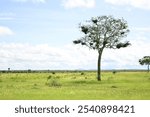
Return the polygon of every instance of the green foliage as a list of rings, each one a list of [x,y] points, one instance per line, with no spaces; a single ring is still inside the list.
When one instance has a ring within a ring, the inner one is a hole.
[[[130,44],[128,41],[123,43],[118,43],[116,46],[117,50],[118,49],[129,46]]]
[[[81,75],[85,75],[85,73],[83,72],[81,72]]]
[[[51,79],[52,77],[50,74],[47,78],[47,81]]]
[[[59,80],[60,77],[58,76],[51,76],[51,75],[47,77],[47,80],[46,85],[48,85],[50,87],[61,87],[61,84]]]
[[[117,86],[111,86],[111,88],[117,88]]]
[[[52,74],[55,74],[55,72],[52,72]]]
[[[36,82],[34,85],[35,86],[37,86]]]
[[[116,71],[111,72],[114,74],[115,74],[118,72]]]
[[[139,63],[142,65],[148,65],[148,71],[149,73],[150,60],[150,56],[145,56],[141,59],[139,59]]]
[[[145,56],[141,59],[139,59],[139,63],[142,65],[150,65],[150,56]]]
[[[110,16],[98,16],[100,17],[96,17],[90,18],[92,19],[88,21],[84,24],[80,24],[79,29],[80,27],[81,32],[83,32],[85,36],[80,39],[73,41],[74,44],[79,44],[87,46],[91,49],[95,49],[99,51],[103,48],[110,48],[119,49],[123,47],[126,47],[130,45],[129,41],[123,43],[121,40],[124,37],[126,37],[129,31],[127,23],[124,19],[115,19],[114,17]]]
[[[48,86],[53,87],[61,87],[61,83],[57,80],[55,79],[51,79],[48,84]]]

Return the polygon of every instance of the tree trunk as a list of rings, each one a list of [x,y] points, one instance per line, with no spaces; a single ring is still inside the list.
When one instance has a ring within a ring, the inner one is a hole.
[[[148,64],[148,73],[149,71],[149,66],[150,64]]]
[[[100,81],[101,81],[101,60],[102,52],[98,52],[98,62],[97,66],[98,64],[97,68],[98,66],[97,76],[97,80]]]

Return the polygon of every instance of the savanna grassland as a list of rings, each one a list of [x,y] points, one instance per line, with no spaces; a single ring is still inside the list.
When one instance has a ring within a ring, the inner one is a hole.
[[[80,72],[64,72],[42,73],[0,73],[0,99],[3,100],[59,100],[57,99],[65,100],[102,100],[112,100],[116,99],[123,100],[149,100],[150,98],[150,73],[144,72],[113,72],[115,73],[109,72],[102,72],[102,81],[97,81],[96,78],[96,72],[94,71],[88,72],[82,71]]]

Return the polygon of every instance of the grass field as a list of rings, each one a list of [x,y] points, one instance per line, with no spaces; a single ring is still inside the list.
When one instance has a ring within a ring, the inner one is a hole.
[[[30,100],[55,100],[59,99],[68,100],[76,100],[74,99],[81,100],[107,100],[111,99],[120,100],[130,100],[128,99],[135,100],[149,100],[150,98],[150,73],[142,72],[119,72],[115,73],[109,72],[102,72],[102,81],[100,82],[99,83],[96,79],[96,72],[86,72],[82,71],[84,72],[56,72],[55,74],[49,73],[0,73],[0,99],[3,100]]]

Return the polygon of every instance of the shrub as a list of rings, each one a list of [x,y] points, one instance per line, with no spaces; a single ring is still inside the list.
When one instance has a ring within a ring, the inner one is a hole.
[[[111,86],[111,88],[117,88],[117,86]]]
[[[36,82],[34,85],[35,86],[37,86]]]
[[[56,79],[52,79],[47,83],[46,84],[50,87],[61,87],[61,83],[57,80]]]
[[[59,83],[59,79],[60,77],[59,76],[53,77],[51,75],[47,77],[47,81],[48,82],[44,83],[50,87],[60,87],[61,85],[60,81]]]
[[[47,78],[47,81],[53,77],[51,76],[50,74]]]
[[[82,72],[81,75],[84,75],[84,72]]]
[[[115,74],[118,72],[114,71],[111,73]]]
[[[61,83],[56,79],[51,79],[48,84],[49,87],[61,87]]]

